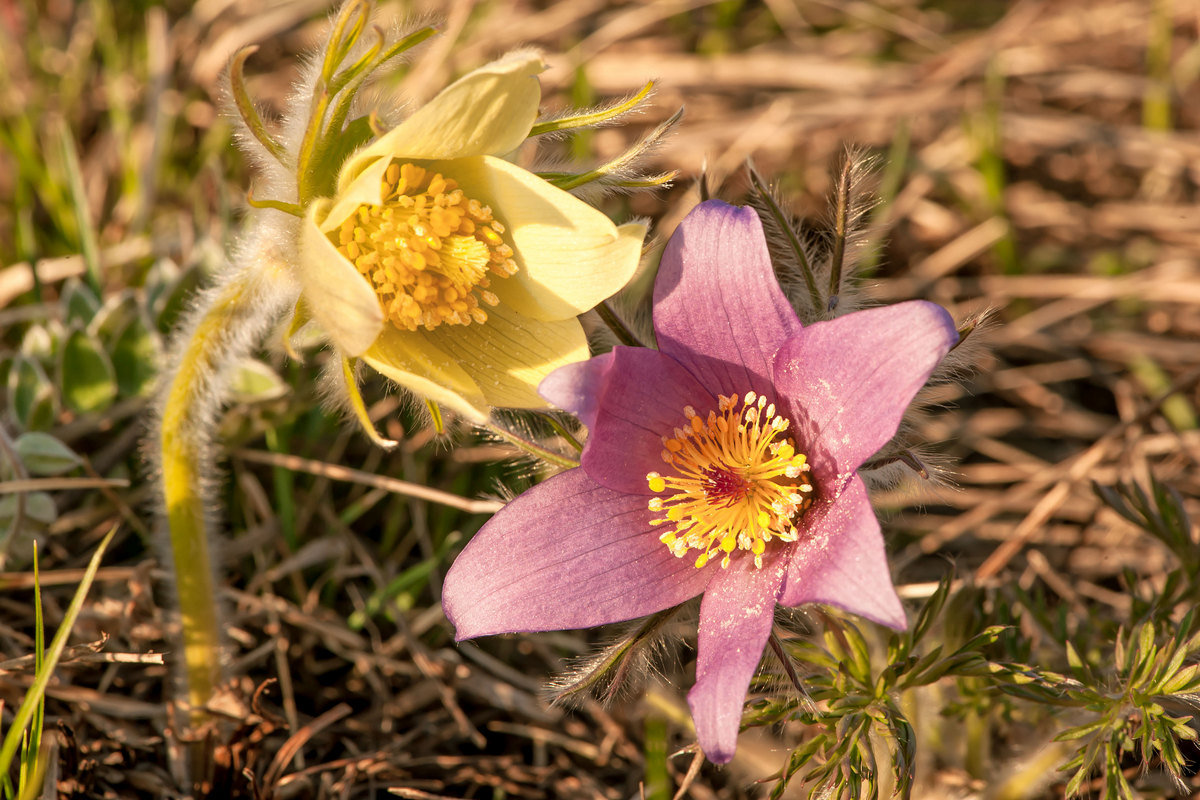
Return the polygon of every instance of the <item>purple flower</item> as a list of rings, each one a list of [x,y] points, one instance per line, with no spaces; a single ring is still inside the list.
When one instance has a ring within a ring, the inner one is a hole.
[[[660,350],[624,347],[551,373],[538,389],[549,401],[578,415],[591,431],[578,468],[554,476],[509,503],[477,533],[447,574],[442,602],[459,640],[490,634],[582,628],[649,615],[701,594],[696,682],[688,697],[700,743],[709,760],[723,764],[733,757],[745,695],[771,629],[775,604],[827,603],[896,629],[906,627],[905,615],[891,580],[880,528],[856,469],[895,435],[905,408],[958,337],[945,310],[922,300],[873,309],[803,328],[776,282],[759,220],[753,211],[710,200],[686,217],[664,252],[654,292],[654,324]]]

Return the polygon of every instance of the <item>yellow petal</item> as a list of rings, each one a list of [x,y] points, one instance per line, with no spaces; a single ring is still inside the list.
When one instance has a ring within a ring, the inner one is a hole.
[[[506,226],[505,239],[513,246],[519,270],[512,278],[493,282],[492,289],[503,304],[540,320],[561,320],[585,312],[623,288],[637,269],[646,228],[640,224],[614,225],[603,213],[529,172],[501,159],[486,156],[437,162],[429,167],[458,182],[466,194],[490,206],[495,217]]]
[[[367,281],[347,259],[343,257],[321,231],[321,223],[329,206],[327,200],[318,200],[311,205],[302,226],[298,262],[298,272],[305,304],[313,317],[343,354],[354,358],[372,345],[383,327],[384,319],[378,299]]]
[[[476,382],[453,358],[419,333],[402,331],[389,324],[371,348],[363,354],[362,359],[388,378],[418,395],[451,409],[473,422],[481,423],[487,420],[488,404]]]
[[[356,179],[352,181],[332,200],[325,217],[321,224],[321,230],[326,233],[336,229],[362,205],[381,205],[383,201],[382,181],[387,168],[390,164],[390,159],[376,159],[361,171]]]
[[[445,325],[431,331],[420,331],[426,340],[451,358],[472,376],[491,406],[514,408],[546,408],[549,404],[537,394],[537,387],[550,372],[562,366],[587,359],[589,355],[586,337],[579,322],[573,318],[557,321],[541,321],[529,318],[502,304],[487,308],[487,322],[465,326]]]
[[[540,97],[540,86],[536,76],[546,68],[539,54],[524,51],[514,53],[471,72],[449,86],[396,127],[354,155],[343,168],[339,178],[339,193],[372,162],[382,159],[386,165],[391,158],[432,160],[487,155],[505,155],[516,149],[527,137],[536,119]]]

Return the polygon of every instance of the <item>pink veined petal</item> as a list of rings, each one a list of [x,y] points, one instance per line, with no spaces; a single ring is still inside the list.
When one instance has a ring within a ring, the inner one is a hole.
[[[701,605],[698,635],[697,680],[688,697],[700,745],[708,759],[715,763],[726,763],[733,758],[748,686],[762,656],[773,622],[777,596],[783,582],[788,559],[780,558],[768,560],[762,569],[755,569],[751,557],[735,557],[729,568],[717,572],[706,590]]]
[[[779,604],[790,607],[806,603],[828,604],[897,630],[905,629],[907,623],[904,610],[893,585],[879,524],[861,478],[853,474],[837,495],[828,499],[822,498],[806,512],[804,531],[792,554]]]
[[[688,423],[684,408],[691,406],[701,416],[718,407],[716,398],[671,357],[653,349],[618,346],[611,351],[613,360],[604,382],[587,443],[581,456],[581,465],[595,481],[613,490],[639,495],[651,495],[646,480],[647,472],[662,469],[663,438]]]
[[[644,616],[678,604],[702,592],[714,571],[696,569],[690,560],[675,558],[658,539],[659,531],[651,526],[645,499],[614,492],[595,484],[582,469],[573,469],[551,478],[516,498],[484,525],[454,562],[446,577],[443,590],[443,607],[460,640],[491,634],[584,628]]]
[[[602,388],[613,362],[613,354],[610,352],[590,359],[561,367],[548,375],[539,385],[538,391],[541,396],[557,407],[571,412],[577,416],[582,423],[590,429],[594,426]]]
[[[771,362],[781,343],[803,330],[799,320],[783,294],[773,270],[759,219],[753,209],[734,207],[719,201],[706,201],[691,211],[670,239],[662,257],[654,290],[654,325],[661,351],[673,356],[714,393],[741,395],[752,389],[761,393],[769,391],[772,375]]]
[[[833,459],[833,464],[812,463],[818,479],[832,473],[849,474],[895,435],[905,409],[958,337],[952,318],[942,307],[923,301],[911,301],[852,313],[835,320],[812,324],[780,347],[774,363],[775,388],[780,398],[787,398],[796,410],[798,445],[820,444],[812,449],[823,451]]]

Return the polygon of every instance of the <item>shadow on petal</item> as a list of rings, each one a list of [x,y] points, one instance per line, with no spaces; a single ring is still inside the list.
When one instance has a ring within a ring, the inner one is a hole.
[[[782,556],[768,560],[762,569],[754,569],[752,558],[735,558],[728,569],[718,570],[708,587],[701,603],[698,643],[696,683],[688,695],[700,745],[708,759],[715,763],[726,763],[733,758],[748,686],[759,663],[773,624],[777,596],[783,583],[788,560]]]
[[[614,492],[597,485],[579,468],[551,477],[508,504],[476,534],[446,574],[442,604],[459,640],[492,634],[583,628],[645,616],[677,604],[702,593],[713,571],[695,569],[690,560],[675,558],[658,539],[658,531],[650,525],[645,499]]]
[[[473,422],[482,423],[488,416],[488,405],[482,392],[472,377],[446,353],[429,343],[417,333],[400,331],[388,324],[373,346],[362,355],[363,360],[389,379],[421,396],[453,410]]]
[[[752,209],[734,207],[715,200],[698,205],[682,222],[664,250],[654,291],[654,326],[662,351],[676,358],[714,393],[742,395],[749,390],[768,394],[773,380],[772,362],[779,347],[803,328],[779,287],[757,215]]]
[[[467,325],[443,325],[431,331],[419,330],[414,334],[432,348],[447,355],[457,367],[466,373],[490,406],[514,408],[545,408],[548,404],[537,392],[537,387],[551,372],[565,365],[586,360],[589,354],[586,337],[579,322],[573,318],[552,322],[531,319],[502,304],[487,310],[487,322]]]
[[[907,624],[905,613],[893,584],[880,527],[862,480],[853,474],[835,496],[819,498],[817,504],[806,512],[804,531],[791,559],[780,604],[791,607],[807,603],[822,603],[837,607],[893,629],[902,630]]]

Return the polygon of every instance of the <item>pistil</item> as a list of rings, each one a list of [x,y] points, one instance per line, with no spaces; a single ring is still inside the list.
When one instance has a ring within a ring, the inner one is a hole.
[[[775,539],[789,543],[798,539],[797,520],[811,503],[813,487],[804,477],[809,470],[806,455],[797,453],[794,440],[786,436],[791,421],[776,414],[776,405],[752,391],[743,397],[719,396],[718,408],[702,418],[690,405],[684,409],[686,424],[663,438],[662,459],[667,466],[663,473],[649,472],[646,478],[650,489],[658,495],[649,501],[649,510],[664,515],[651,520],[651,524],[673,526],[659,538],[679,558],[693,550],[700,551],[694,564],[698,569],[720,554],[722,568],[727,568],[735,551],[748,551],[759,569],[768,543]]]

